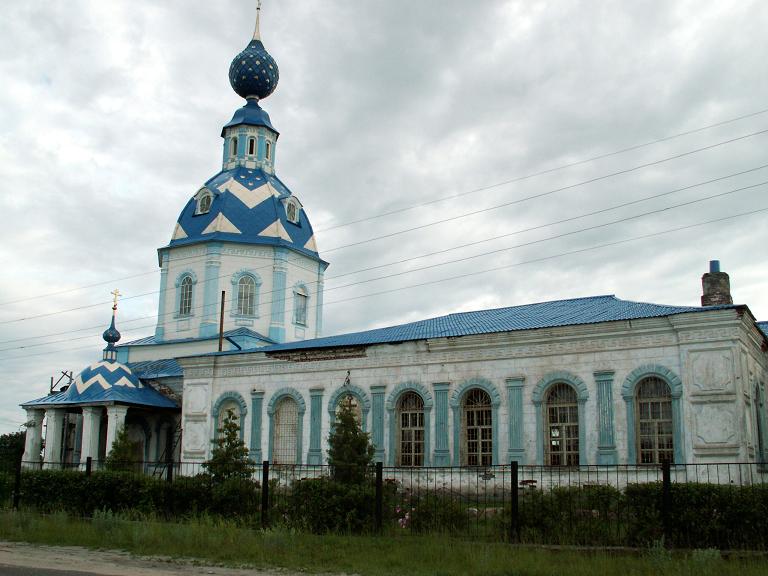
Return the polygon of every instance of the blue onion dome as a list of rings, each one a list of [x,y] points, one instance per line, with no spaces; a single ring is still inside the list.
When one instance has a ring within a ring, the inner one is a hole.
[[[119,341],[121,337],[120,332],[116,329],[115,324],[115,317],[113,313],[111,324],[109,328],[103,332],[102,338],[109,344],[113,344]]]
[[[260,6],[257,14],[256,25],[253,38],[246,48],[235,57],[230,65],[229,74],[230,84],[237,94],[246,99],[251,98],[262,99],[268,97],[276,88],[279,78],[279,72],[277,64],[270,54],[265,49],[260,37],[259,24]]]

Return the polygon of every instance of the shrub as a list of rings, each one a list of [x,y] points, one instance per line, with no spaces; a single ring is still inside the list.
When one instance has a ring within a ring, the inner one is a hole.
[[[233,410],[228,409],[221,427],[218,431],[220,434],[218,438],[212,441],[214,445],[210,461],[204,462],[203,466],[213,478],[215,482],[225,482],[231,479],[249,479],[255,471],[255,463],[248,456],[248,450],[240,436],[240,428]]]
[[[335,481],[347,484],[359,484],[365,481],[375,450],[371,444],[367,433],[363,432],[358,423],[351,405],[343,401],[337,414],[335,424],[329,436],[328,464],[330,465],[332,477]]]
[[[408,528],[417,532],[443,532],[454,533],[466,528],[468,524],[468,515],[469,511],[458,502],[450,495],[442,494],[438,492],[428,492],[413,496],[408,503],[395,508],[395,512],[398,518],[398,525],[403,528]]]
[[[331,532],[342,533],[361,533],[374,529],[375,488],[369,484],[345,484],[326,478],[296,480],[288,497],[288,506],[285,512],[288,524],[292,527],[318,534]]]

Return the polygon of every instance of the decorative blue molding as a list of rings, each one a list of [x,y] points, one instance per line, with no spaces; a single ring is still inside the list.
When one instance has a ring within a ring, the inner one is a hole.
[[[268,337],[279,344],[285,342],[285,313],[286,291],[287,267],[287,259],[288,253],[286,249],[281,246],[274,249],[272,294],[271,317]]]
[[[523,397],[524,377],[515,377],[506,379],[508,410],[508,443],[507,462],[515,461],[522,465],[526,464],[524,440]]]
[[[321,447],[322,429],[322,399],[324,388],[312,388],[310,391],[310,430],[309,447],[307,463],[311,465],[318,465],[322,464],[322,451]]]
[[[350,395],[356,398],[361,408],[361,415],[362,419],[361,426],[363,432],[367,432],[367,427],[368,415],[371,409],[371,401],[367,393],[361,388],[355,385],[351,384],[337,388],[329,398],[327,409],[329,416],[329,421],[332,428],[335,422],[337,407],[343,396]]]
[[[463,422],[461,414],[462,401],[467,392],[474,388],[479,388],[487,392],[490,396],[492,409],[492,465],[499,465],[498,448],[499,439],[498,430],[498,410],[501,403],[501,398],[499,393],[495,386],[489,381],[481,378],[473,378],[464,382],[454,390],[450,400],[453,416],[454,440],[454,451],[453,458],[455,467],[462,465],[463,446],[461,444],[461,429]]]
[[[241,269],[234,274],[230,281],[232,285],[231,293],[230,316],[238,318],[259,318],[260,294],[260,289],[262,282],[260,275],[254,271],[246,269]],[[254,314],[240,314],[238,311],[240,280],[245,276],[252,278],[254,282]]]
[[[644,365],[629,373],[622,386],[621,393],[626,405],[627,433],[627,464],[633,464],[637,462],[635,409],[634,402],[636,385],[646,377],[657,377],[665,381],[670,388],[672,399],[673,436],[674,463],[685,463],[683,440],[682,417],[682,404],[683,384],[679,376],[666,367],[659,365]]]
[[[436,415],[435,428],[435,442],[433,462],[434,466],[450,466],[449,436],[448,427],[448,417],[449,411],[448,392],[450,388],[450,383],[446,382],[432,384],[435,392],[435,411]]]
[[[377,462],[385,462],[384,433],[384,401],[386,385],[377,385],[370,388],[373,400],[372,405],[372,441],[375,447],[374,460]]]
[[[186,269],[178,274],[175,281],[175,303],[173,316],[175,319],[182,318],[188,318],[194,316],[196,296],[196,286],[198,281],[196,273],[190,269]],[[181,290],[181,283],[186,276],[190,277],[192,281],[192,289],[190,307],[190,314],[180,315],[179,313]]]
[[[593,373],[597,386],[597,407],[599,438],[598,445],[597,463],[600,465],[614,465],[618,463],[614,436],[614,416],[613,395],[612,391],[613,387],[614,375],[614,371],[602,371]]]
[[[302,464],[303,426],[303,421],[306,410],[306,404],[303,398],[299,392],[292,388],[282,388],[275,392],[272,396],[268,405],[267,412],[269,419],[269,439],[268,448],[269,460],[273,461],[274,437],[274,416],[277,405],[280,400],[287,396],[292,398],[297,404],[297,429],[296,464]]]
[[[588,388],[582,379],[575,375],[565,371],[556,371],[545,375],[537,384],[533,391],[532,401],[535,406],[537,447],[536,465],[544,465],[544,411],[543,400],[547,391],[555,383],[565,383],[573,387],[577,393],[579,426],[579,465],[588,465],[586,438],[585,413],[585,404],[589,397]]]
[[[236,402],[239,407],[239,412],[238,416],[240,429],[240,439],[242,440],[244,436],[244,421],[248,411],[246,403],[242,395],[237,392],[232,391],[228,391],[221,394],[213,406],[212,411],[213,427],[214,425],[213,436],[215,438],[218,432],[217,428],[219,420],[220,412],[225,402],[232,401]]]
[[[251,407],[252,411],[251,424],[250,453],[251,458],[257,463],[262,463],[262,419],[264,392],[255,390],[251,392]]]
[[[389,466],[396,466],[395,458],[398,451],[397,444],[397,429],[399,425],[399,420],[395,414],[396,407],[399,400],[402,395],[407,392],[414,392],[420,396],[423,402],[424,414],[424,445],[423,450],[424,466],[430,466],[430,449],[431,411],[433,407],[433,401],[432,396],[428,389],[418,382],[403,382],[394,387],[394,388],[387,398],[385,406],[388,415],[389,423]]]

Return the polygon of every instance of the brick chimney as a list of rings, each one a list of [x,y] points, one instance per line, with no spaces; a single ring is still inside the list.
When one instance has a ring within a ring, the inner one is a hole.
[[[701,306],[725,305],[733,303],[730,291],[730,283],[728,274],[720,271],[720,263],[717,259],[710,261],[710,270],[702,276],[702,280],[703,294],[701,298]]]

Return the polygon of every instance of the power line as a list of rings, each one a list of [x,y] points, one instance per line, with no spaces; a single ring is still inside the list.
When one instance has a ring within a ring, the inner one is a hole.
[[[660,236],[735,219],[768,211],[768,207],[763,207],[754,210],[669,229],[606,243],[528,260],[472,272],[419,283],[356,296],[348,297],[328,302],[324,305],[331,305],[368,298],[372,297],[445,282],[530,264],[556,259],[565,256],[569,256],[624,244],[636,241]],[[38,353],[6,357],[2,360],[20,359],[28,357],[51,354],[51,351]],[[80,350],[91,346],[60,350],[60,352],[66,352]]]
[[[379,240],[389,238],[413,231],[487,212],[501,208],[544,197],[560,192],[589,184],[649,167],[654,166],[684,157],[759,135],[768,133],[768,129],[762,130],[710,145],[692,150],[668,157],[586,180],[540,193],[520,198],[490,207],[465,213],[455,216],[438,220],[432,222],[379,236],[324,250],[326,254],[342,249],[365,244]]]
[[[543,170],[512,178],[504,181],[448,196],[385,212],[344,223],[337,224],[317,231],[323,232],[367,221],[401,213],[445,201],[480,192],[544,175],[632,151],[703,131],[767,113],[768,109],[762,110],[702,127],[682,132],[625,148]]]
[[[344,223],[337,224],[314,232],[318,233],[352,225],[358,223],[393,215],[452,199],[484,191],[573,167],[657,144],[742,120],[758,116],[768,112],[768,108],[701,127],[686,131],[588,158],[561,165],[555,167],[521,176],[460,193],[370,216]],[[102,282],[71,288],[4,302],[0,302],[0,307],[8,305],[77,291],[156,273],[157,269],[139,273]],[[332,249],[337,250],[347,246],[342,246]]]

